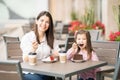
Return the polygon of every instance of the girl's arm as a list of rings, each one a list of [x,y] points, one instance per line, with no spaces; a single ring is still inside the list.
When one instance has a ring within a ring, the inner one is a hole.
[[[97,55],[93,50],[92,53],[92,60],[95,61],[99,61],[99,59]]]
[[[76,53],[77,49],[77,44],[75,43],[73,43],[71,48],[67,51],[67,59],[69,60],[73,58]]]

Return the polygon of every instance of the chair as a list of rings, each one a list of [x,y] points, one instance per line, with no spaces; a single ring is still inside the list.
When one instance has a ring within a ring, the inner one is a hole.
[[[74,36],[69,36],[69,34],[66,40],[65,48],[65,52],[66,51],[71,48],[74,41]]]
[[[65,36],[68,35],[68,28],[70,25],[69,24],[65,24],[61,23],[60,27],[55,33],[55,34],[59,34],[59,35],[58,39],[60,40],[64,39],[62,38],[64,34]],[[65,39],[66,39],[66,38],[65,37]]]
[[[56,27],[60,27],[58,26],[61,25],[62,21],[61,20],[57,20],[57,22],[56,20],[54,26]]]
[[[61,33],[63,25],[63,22],[61,21],[56,21],[55,24],[55,29],[54,27],[55,33],[55,38],[57,39],[61,39]]]
[[[74,36],[70,36],[68,35],[66,40],[65,43],[66,44],[59,44],[60,49],[61,47],[65,47],[64,48],[65,53],[67,50],[71,48],[74,41]]]
[[[15,42],[6,42],[6,45],[7,57],[8,60],[12,59],[15,60],[22,60],[22,50],[20,48],[20,41],[15,41],[17,42],[13,41]]]
[[[101,71],[97,72],[96,78],[98,78],[95,80],[104,80],[104,76],[106,76],[102,73],[106,72],[110,72],[115,70],[114,69],[115,64],[117,61],[119,54],[120,43],[119,42],[111,41],[92,41],[92,46],[95,51],[96,52],[98,56],[100,61],[105,61],[109,64],[106,66],[101,67]]]
[[[62,34],[68,34],[68,27],[71,25],[67,24],[64,24],[62,30]]]
[[[112,78],[112,80],[120,80],[120,57],[115,65],[115,69],[114,72],[106,72],[108,73],[104,72],[103,75],[105,75],[110,78]]]
[[[31,26],[28,24],[24,25],[23,24],[22,29],[24,34],[25,34],[32,30],[32,26]]]
[[[20,62],[15,60],[16,61],[12,60],[8,60],[4,61],[0,61],[0,80],[23,80],[22,70],[21,67]]]
[[[9,41],[20,41],[19,37],[7,36],[3,36],[3,39],[5,43]]]
[[[120,55],[117,63],[116,62],[114,74],[113,76],[113,80],[115,80],[119,79],[120,80]]]

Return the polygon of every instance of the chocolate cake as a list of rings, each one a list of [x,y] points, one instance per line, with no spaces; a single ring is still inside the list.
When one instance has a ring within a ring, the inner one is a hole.
[[[73,60],[83,60],[83,56],[79,54],[75,54],[73,58]]]

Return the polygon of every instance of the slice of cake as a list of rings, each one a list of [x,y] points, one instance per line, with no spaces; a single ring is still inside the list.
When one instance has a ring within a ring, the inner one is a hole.
[[[53,56],[50,56],[48,57],[41,60],[45,62],[50,62],[54,61],[54,57]]]
[[[73,58],[73,60],[83,60],[83,56],[79,54],[75,54]]]

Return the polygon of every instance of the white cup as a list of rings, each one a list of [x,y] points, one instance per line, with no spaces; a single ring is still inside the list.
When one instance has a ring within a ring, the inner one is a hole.
[[[37,57],[36,53],[30,53],[29,56],[29,64],[32,65],[36,65],[37,63]]]
[[[59,57],[60,63],[66,63],[67,58],[66,57],[66,53],[59,53]]]

